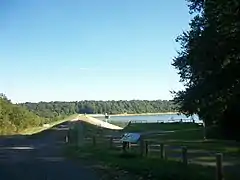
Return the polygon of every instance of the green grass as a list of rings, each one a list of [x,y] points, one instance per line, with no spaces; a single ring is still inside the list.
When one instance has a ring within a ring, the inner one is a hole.
[[[158,131],[166,131],[177,130],[181,130],[194,129],[199,128],[201,127],[197,125],[192,123],[181,123],[183,124],[177,123],[132,123],[132,124],[124,129],[124,131],[129,132],[141,132]]]
[[[227,155],[236,156],[240,156],[240,144],[236,142],[228,141],[224,141],[215,139],[203,140],[203,131],[202,127],[195,124],[189,123],[182,123],[184,124],[177,123],[165,124],[161,123],[157,123],[141,124],[143,123],[136,124],[134,123],[127,127],[122,130],[124,131],[116,131],[97,127],[88,123],[84,123],[85,128],[85,135],[89,137],[96,136],[101,137],[118,132],[122,133],[127,132],[139,132],[143,133],[144,139],[152,142],[153,143],[165,143],[166,145],[177,146],[181,147],[182,146],[186,146],[190,149],[194,149],[205,150],[213,152],[219,152],[223,153]],[[157,131],[175,131],[163,134],[158,134]],[[148,134],[152,131],[153,133]]]
[[[84,122],[83,121],[84,131],[85,136],[102,136],[110,134],[117,131],[118,130],[105,129],[107,128],[100,127]]]
[[[239,155],[240,157],[240,143],[239,143],[232,141],[226,141],[217,139],[213,139],[203,140],[203,127],[195,124],[189,123],[174,123],[164,124],[162,123],[144,124],[138,123],[140,124],[132,124],[124,129],[125,132],[140,132],[145,133],[157,131],[175,131],[163,134],[154,133],[152,134],[147,134],[145,135],[145,139],[151,141],[164,143],[170,145],[187,146],[190,148],[196,149],[200,149],[212,151],[226,153],[228,153],[232,155]],[[207,131],[211,131],[211,128],[208,128]]]
[[[119,150],[109,149],[97,146],[95,148],[91,146],[86,146],[82,148],[77,148],[73,146],[68,147],[67,153],[72,157],[77,158],[84,159],[88,161],[93,160],[95,161],[91,163],[102,165],[103,164],[108,166],[108,177],[105,179],[110,179],[119,176],[119,177],[125,175],[121,172],[125,171],[131,178],[134,174],[134,179],[149,179],[176,180],[174,179],[183,180],[207,180],[214,179],[214,168],[209,168],[201,166],[196,165],[186,166],[179,162],[162,160],[158,158],[144,157],[137,156],[136,154],[122,154]]]
[[[56,121],[51,123],[49,123],[49,127],[44,127],[42,126],[29,128],[24,130],[19,133],[19,134],[24,135],[32,135],[40,132],[50,128],[56,125],[60,124],[64,122],[72,119],[76,117],[77,115],[78,114],[73,114],[75,115],[72,115],[61,120]]]
[[[121,153],[121,149],[117,148],[109,149],[109,141],[104,136],[114,133],[115,131],[99,128],[89,124],[85,124],[85,135],[88,137],[96,136],[97,146],[93,148],[91,139],[81,148],[77,148],[70,145],[68,148],[68,155],[79,158],[88,160],[94,160],[98,163],[102,163],[108,166],[110,168],[104,173],[111,175],[112,177],[119,175],[119,169],[121,169],[120,173],[125,170],[131,173],[135,176],[140,176],[144,179],[146,179],[150,172],[151,179],[197,179],[197,178],[206,180],[209,179],[214,179],[215,171],[215,152],[222,152],[224,156],[224,162],[230,163],[230,166],[227,165],[225,175],[226,179],[240,179],[240,174],[239,172],[240,164],[233,164],[240,161],[240,148],[239,143],[229,141],[225,141],[213,139],[204,141],[203,138],[203,128],[197,125],[189,123],[182,123],[162,124],[132,124],[124,129],[121,133],[128,132],[140,132],[144,134],[144,139],[150,141],[150,144],[159,144],[160,142],[166,144],[167,159],[171,161],[162,160],[159,158],[160,154],[159,147],[150,147],[148,157],[140,157],[135,155],[139,153],[139,148],[132,147],[129,158],[123,157]],[[184,167],[179,161],[181,158],[181,146],[188,146],[188,156],[191,163],[188,167]],[[175,131],[161,136],[157,131]],[[202,165],[196,165],[197,162]],[[211,168],[207,166],[211,164]],[[131,179],[139,179],[135,177]],[[111,179],[111,176],[106,178]],[[109,173],[110,171],[115,173]]]

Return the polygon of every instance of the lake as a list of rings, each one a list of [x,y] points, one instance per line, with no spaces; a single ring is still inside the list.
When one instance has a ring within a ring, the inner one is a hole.
[[[166,123],[167,122],[178,122],[182,119],[183,122],[188,122],[194,120],[195,120],[196,123],[200,123],[202,122],[197,115],[195,115],[188,117],[182,114],[181,115],[173,114],[160,114],[158,115],[147,115],[129,116],[109,116],[111,117],[107,120],[110,122],[112,121],[121,122],[126,122],[131,121],[134,123],[151,123],[162,122]],[[98,119],[105,120],[104,116],[102,117],[97,117]]]

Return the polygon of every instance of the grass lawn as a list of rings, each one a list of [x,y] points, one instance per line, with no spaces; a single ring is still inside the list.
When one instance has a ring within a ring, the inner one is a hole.
[[[201,129],[201,127],[199,125],[191,123],[181,123],[183,124],[177,123],[132,123],[132,124],[124,129],[124,131],[129,132],[129,131],[134,132],[141,132],[158,131],[163,131],[180,130],[199,129]]]
[[[104,148],[99,146],[93,147],[91,145],[80,148],[77,148],[73,146],[69,146],[67,152],[69,156],[86,160],[91,162],[98,170],[103,176],[106,180],[114,178],[115,179],[130,179],[148,179],[177,180],[207,180],[214,179],[214,168],[210,168],[196,165],[186,166],[179,162],[175,161],[170,161],[162,160],[158,158],[150,157],[141,157],[131,153],[124,155],[119,150],[115,149],[110,149]]]
[[[143,124],[139,123],[140,124],[132,124],[124,129],[125,132],[137,132],[146,133],[145,135],[145,139],[152,141],[160,142],[171,145],[187,146],[193,148],[203,149],[213,151],[225,153],[231,153],[240,156],[240,143],[239,143],[232,141],[219,140],[215,139],[211,139],[203,140],[203,127],[196,124],[188,123],[182,123],[184,124],[176,123],[171,123],[166,124],[162,123]],[[172,132],[167,133],[161,134],[163,133],[157,133],[157,131],[174,131]],[[207,131],[211,131],[210,127]],[[154,131],[153,132],[155,133],[148,133],[150,132]]]
[[[77,148],[70,144],[67,149],[67,154],[70,156],[94,161],[93,164],[102,164],[107,165],[104,172],[110,176],[105,179],[110,179],[116,176],[126,174],[126,180],[129,176],[133,179],[173,179],[201,179],[205,180],[210,179],[214,179],[215,171],[215,152],[223,152],[224,162],[225,180],[235,180],[240,179],[240,175],[239,171],[240,167],[240,148],[239,143],[229,141],[213,140],[203,140],[203,131],[202,127],[195,124],[188,123],[178,124],[180,123],[164,124],[159,123],[149,124],[134,124],[134,123],[117,133],[121,134],[125,132],[141,132],[145,140],[148,140],[150,145],[149,153],[149,157],[140,157],[138,152],[139,148],[133,146],[128,157],[122,155],[120,148],[109,148],[109,140],[103,139],[104,136],[115,133],[115,131],[98,128],[89,124],[85,124],[85,135],[88,137],[96,136],[97,146],[93,147],[91,139],[84,147]],[[186,167],[180,162],[181,158],[181,146],[188,146],[188,156],[190,164]],[[159,144],[159,142],[166,144],[166,153],[168,161],[160,159],[160,150],[159,146],[155,147],[151,146]],[[158,131],[174,131],[168,133],[162,134]]]

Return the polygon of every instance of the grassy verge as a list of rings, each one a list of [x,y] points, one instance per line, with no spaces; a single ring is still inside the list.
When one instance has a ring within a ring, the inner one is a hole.
[[[124,131],[139,132],[159,131],[163,131],[180,130],[196,129],[200,129],[201,127],[199,125],[191,123],[181,123],[183,124],[177,123],[132,123],[132,124],[124,129]]]
[[[83,159],[88,161],[92,161],[92,164],[98,165],[98,167],[105,167],[101,169],[102,173],[104,168],[104,179],[140,179],[149,179],[176,180],[174,179],[183,180],[193,180],[191,179],[200,180],[207,180],[214,179],[214,168],[205,167],[196,165],[186,166],[179,162],[175,161],[170,161],[162,160],[158,158],[150,157],[141,157],[131,153],[127,154],[123,154],[118,150],[110,149],[112,150],[101,147],[97,147],[87,146],[81,148],[77,148],[74,146],[69,146],[67,152],[71,157]]]
[[[240,156],[240,143],[233,141],[228,141],[217,139],[213,139],[203,140],[203,127],[196,124],[188,123],[168,123],[170,124],[164,123],[154,123],[144,124],[138,123],[140,124],[132,124],[124,129],[125,132],[137,132],[146,133],[145,138],[150,141],[156,141],[172,145],[187,146],[191,148],[203,149],[213,151],[225,153],[232,153]],[[156,133],[159,131],[172,131],[174,132],[164,133]],[[211,128],[208,128],[207,131],[211,131]],[[150,132],[155,132],[153,133],[148,133]]]
[[[240,179],[240,174],[239,172],[240,164],[235,164],[235,162],[240,162],[240,148],[239,144],[235,142],[216,140],[210,140],[204,141],[202,134],[203,128],[197,125],[189,123],[182,123],[162,124],[132,124],[124,129],[121,133],[128,132],[141,132],[143,135],[145,140],[152,142],[150,144],[159,144],[159,142],[163,142],[167,145],[166,150],[168,161],[160,159],[160,152],[159,147],[156,148],[150,147],[148,157],[139,157],[138,148],[132,147],[129,153],[124,155],[121,153],[121,149],[115,147],[110,149],[109,146],[109,140],[102,138],[106,135],[114,133],[113,131],[99,128],[88,124],[85,125],[85,133],[86,137],[96,136],[96,146],[93,146],[92,139],[81,148],[76,148],[75,143],[70,143],[67,149],[67,155],[75,159],[79,158],[84,159],[101,168],[100,172],[105,175],[105,179],[157,179],[169,180],[174,179],[187,180],[193,179],[206,180],[215,178],[215,153],[220,152],[224,153],[224,163],[228,164],[224,168],[225,180],[235,180]],[[180,162],[181,158],[181,146],[188,146],[188,155],[190,163],[187,167]],[[159,133],[159,131],[172,131],[174,132],[163,134]]]
[[[25,135],[30,135],[35,134],[50,128],[56,125],[60,124],[64,122],[72,119],[76,117],[77,115],[78,114],[73,114],[75,115],[72,115],[61,120],[56,121],[48,124],[50,125],[46,127],[44,127],[42,126],[29,128],[24,130],[18,134]]]

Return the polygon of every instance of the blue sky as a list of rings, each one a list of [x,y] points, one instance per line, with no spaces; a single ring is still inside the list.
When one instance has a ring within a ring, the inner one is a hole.
[[[182,31],[187,29],[190,18],[185,0],[170,0],[166,1],[156,0],[74,0],[67,1],[63,0],[27,0],[23,1],[19,0],[0,1],[0,92],[5,93],[13,102],[38,101],[49,101],[62,100],[66,101],[85,100],[153,99],[171,99],[172,97],[169,91],[181,89],[182,85],[178,82],[179,78],[175,70],[171,65],[172,58],[176,55],[176,50],[179,46],[174,40]]]

